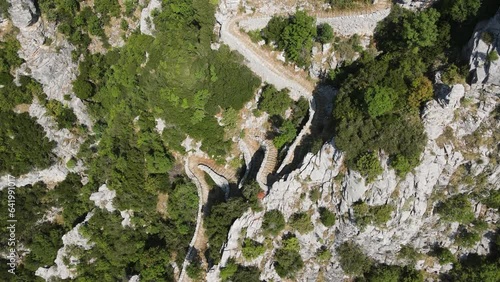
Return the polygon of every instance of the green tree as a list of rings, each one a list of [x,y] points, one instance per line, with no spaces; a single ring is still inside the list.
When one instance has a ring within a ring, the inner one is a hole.
[[[273,142],[276,148],[278,149],[282,148],[285,144],[291,143],[295,138],[297,135],[297,131],[295,127],[291,121],[287,120],[286,120],[280,128],[279,131],[280,131],[279,135],[274,138]]]
[[[425,76],[422,76],[415,80],[411,84],[411,93],[408,99],[408,102],[411,107],[417,108],[424,102],[431,100],[433,97],[433,86],[431,81]]]
[[[320,215],[320,219],[323,225],[327,226],[325,227],[330,227],[334,225],[336,220],[335,219],[335,214],[325,207],[320,207],[319,210]]]
[[[322,23],[317,26],[317,35],[316,40],[321,43],[324,44],[328,43],[333,39],[334,35],[333,29],[330,25],[326,23]]]
[[[264,253],[266,249],[264,245],[258,242],[248,238],[245,238],[245,239],[242,245],[242,253],[245,258],[246,259],[250,260],[254,259],[258,257]]]
[[[367,105],[368,112],[373,119],[379,116],[387,113],[391,111],[394,107],[396,95],[393,89],[387,87],[383,87],[375,86],[375,87],[367,89],[365,95],[365,101]]]
[[[297,238],[292,236],[283,240],[283,247],[277,250],[275,254],[275,261],[274,266],[276,271],[280,277],[285,278],[291,278],[295,277],[296,273],[301,270],[304,264],[302,259],[299,253],[300,247]]]
[[[221,268],[220,275],[222,281],[226,281],[230,279],[237,271],[238,270],[238,266],[235,262],[234,259],[231,259],[226,263],[225,267]]]
[[[298,66],[303,67],[308,66],[310,62],[310,55],[313,43],[313,39],[316,35],[315,18],[307,15],[307,13],[303,11],[297,11],[290,19],[289,24],[284,29],[281,37],[284,45],[285,57],[289,60],[295,62]]]
[[[453,222],[454,221],[464,224],[471,223],[474,219],[474,213],[472,209],[472,205],[465,194],[458,194],[447,199],[442,202],[436,207],[435,211],[440,214],[441,218],[444,220]]]
[[[372,153],[366,153],[361,156],[356,162],[356,167],[359,171],[363,177],[366,177],[368,183],[371,182],[379,175],[383,172],[383,170],[380,164],[380,162],[375,152],[370,152]]]
[[[345,242],[339,246],[336,251],[340,258],[339,259],[340,264],[345,273],[352,276],[360,276],[369,270],[372,264],[371,260],[365,255],[358,245],[352,242]]]
[[[259,101],[259,109],[266,112],[271,116],[275,115],[280,116],[284,116],[286,110],[291,106],[293,101],[289,96],[289,90],[285,89],[278,91],[273,85],[269,85],[264,86],[261,97]]]
[[[305,212],[302,212],[298,213],[294,213],[290,218],[290,225],[295,229],[301,234],[309,233],[309,232],[313,230],[314,227],[311,221],[311,218],[309,214]]]
[[[268,44],[272,42],[276,42],[281,50],[283,47],[283,43],[281,37],[285,28],[288,24],[288,20],[285,18],[281,16],[274,15],[268,23],[266,27],[262,30],[262,36],[266,41]]]
[[[479,10],[481,6],[481,0],[444,0],[443,5],[447,13],[454,21],[459,22],[463,22],[472,17],[476,15]]]
[[[285,220],[282,213],[278,210],[270,210],[270,211],[265,212],[263,220],[262,227],[264,234],[264,235],[268,235],[277,236],[285,227]]]
[[[440,15],[435,9],[431,8],[422,12],[417,13],[409,17],[403,18],[403,31],[402,35],[407,45],[411,48],[415,48],[432,46],[438,38],[438,29],[436,24],[438,20]]]
[[[73,92],[74,90],[76,96],[81,99],[87,99],[93,96],[93,92],[94,92],[93,86],[90,82],[83,80],[80,77],[74,81],[73,84]]]

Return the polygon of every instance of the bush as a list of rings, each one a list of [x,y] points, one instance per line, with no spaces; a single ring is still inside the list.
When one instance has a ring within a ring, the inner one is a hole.
[[[94,93],[93,85],[89,82],[81,79],[81,77],[78,77],[73,83],[73,90],[76,96],[79,98],[84,100],[92,97]]]
[[[285,228],[285,220],[282,213],[278,210],[270,210],[272,211],[267,211],[264,215],[262,226],[263,231],[265,236],[269,235],[276,236]]]
[[[283,247],[277,250],[275,257],[275,261],[274,266],[276,271],[280,277],[285,278],[293,278],[298,271],[304,266],[303,261],[299,253],[300,247],[298,241],[296,237],[290,237],[283,240]]]
[[[327,226],[325,227],[330,227],[334,225],[336,220],[335,218],[335,214],[325,207],[320,207],[319,210],[320,215],[320,219],[323,225]]]
[[[457,261],[456,257],[453,255],[449,249],[441,247],[435,247],[432,252],[432,255],[438,258],[439,263],[442,265],[449,263],[456,263]]]
[[[245,238],[245,239],[242,246],[242,253],[245,258],[246,259],[250,260],[254,259],[258,257],[264,253],[266,249],[264,245],[258,242],[248,238]]]
[[[329,262],[332,256],[331,252],[324,246],[320,248],[316,253],[317,260],[322,263]]]
[[[465,81],[463,74],[462,76],[460,69],[455,65],[453,64],[447,68],[443,73],[441,78],[444,83],[450,85],[464,83]]]
[[[317,35],[316,40],[321,43],[324,44],[328,43],[333,39],[334,33],[332,28],[329,24],[325,23],[324,23],[317,25]]]
[[[422,255],[418,252],[412,246],[408,245],[403,245],[400,250],[398,254],[398,258],[403,260],[406,264],[410,265],[414,265],[417,261],[418,259],[422,257]]]
[[[489,195],[483,202],[489,207],[495,209],[500,209],[500,190],[491,190],[489,193]]]
[[[474,231],[470,231],[465,228],[464,228],[460,231],[459,231],[455,238],[455,243],[463,247],[469,248],[473,247],[476,243],[480,241],[481,237],[480,234]]]
[[[298,11],[288,19],[278,16],[273,17],[268,24],[262,31],[262,35],[266,42],[276,42],[280,50],[284,50],[287,60],[295,62],[298,66],[303,67],[308,66],[310,62],[310,55],[313,43],[313,40],[316,35],[315,18],[309,16],[303,11]]]
[[[464,224],[471,223],[474,219],[474,214],[471,203],[470,203],[465,194],[459,194],[449,198],[442,202],[436,207],[435,211],[440,214],[442,219],[451,222],[458,222]]]
[[[320,188],[314,188],[310,191],[309,196],[310,200],[315,203],[316,202],[320,199],[321,195],[321,193],[319,189]]]
[[[266,112],[271,116],[278,115],[276,116],[284,117],[285,112],[292,104],[293,100],[289,96],[289,89],[284,89],[279,91],[272,85],[267,84],[263,89],[261,97],[259,101],[259,109]]]
[[[358,245],[352,242],[345,242],[339,246],[336,251],[340,257],[339,260],[341,266],[345,273],[351,276],[360,276],[369,270],[372,264],[371,260],[365,255]]]
[[[391,213],[395,208],[391,205],[368,206],[367,204],[361,201],[357,201],[353,206],[355,221],[362,230],[367,224],[374,224],[380,226],[384,225],[391,217]]]
[[[483,33],[482,31],[481,38],[486,44],[491,45],[493,43],[494,39],[494,35],[490,32],[484,31]]]
[[[359,157],[357,161],[356,162],[356,167],[359,171],[363,177],[365,177],[368,183],[372,182],[379,175],[383,172],[383,170],[380,164],[380,162],[376,153],[374,152],[370,152],[372,153],[366,153]]]
[[[493,62],[498,60],[499,58],[498,52],[496,50],[492,50],[494,51],[489,52],[486,58],[487,62]]]
[[[221,268],[220,273],[220,277],[222,281],[226,281],[230,278],[236,273],[238,269],[238,265],[235,262],[233,258],[229,259],[225,266],[226,267]]]
[[[364,278],[369,282],[423,282],[424,278],[421,272],[407,266],[403,267],[392,265],[378,264],[380,265],[374,265],[368,273],[365,273]]]
[[[393,89],[386,87],[382,87],[376,86],[367,90],[366,89],[365,98],[365,102],[366,102],[369,115],[373,118],[380,116],[389,112],[394,108],[394,103],[396,95]]]
[[[301,234],[303,234],[308,233],[314,229],[314,227],[311,221],[311,218],[309,214],[304,212],[300,212],[302,213],[297,213],[293,214],[290,218],[290,225],[295,229]]]

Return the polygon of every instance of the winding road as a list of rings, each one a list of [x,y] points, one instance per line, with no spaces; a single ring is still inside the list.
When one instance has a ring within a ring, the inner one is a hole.
[[[312,98],[312,93],[315,88],[315,82],[306,78],[303,70],[297,71],[276,59],[276,53],[267,51],[251,41],[247,34],[241,32],[240,28],[253,29],[265,26],[270,17],[250,17],[246,15],[236,15],[236,11],[227,11],[225,3],[221,0],[220,7],[227,13],[216,12],[217,23],[221,24],[220,33],[220,41],[229,46],[231,50],[239,52],[245,59],[244,63],[257,75],[264,81],[273,84],[279,89],[290,88],[290,97],[295,100],[301,97]],[[234,180],[235,175],[214,168],[215,162],[200,156],[191,155],[186,158],[185,169],[188,176],[197,186],[200,200],[199,204],[196,228],[191,241],[188,254],[184,261],[178,281],[190,281],[186,274],[186,268],[189,264],[189,258],[193,249],[202,250],[206,247],[207,240],[204,233],[203,224],[203,207],[207,201],[210,188],[204,178],[204,171],[200,169],[200,165],[210,168],[215,173],[229,181]],[[378,22],[389,14],[390,0],[381,0],[371,9],[365,10],[363,14],[352,14],[347,16],[329,15],[321,17],[325,14],[318,14],[317,23],[327,22],[333,26],[334,30],[346,35],[357,33],[372,34]],[[315,111],[311,108],[309,120],[292,145],[293,148],[300,144],[301,139],[308,131]],[[291,161],[291,157],[287,156],[284,163]],[[267,166],[264,162],[261,166]],[[281,164],[281,170],[285,164]]]

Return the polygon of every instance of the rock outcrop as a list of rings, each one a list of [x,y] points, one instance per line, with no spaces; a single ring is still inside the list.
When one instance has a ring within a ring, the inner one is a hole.
[[[56,39],[57,49],[44,45],[46,38],[56,38],[56,25],[53,23],[45,22],[41,17],[33,0],[8,0],[11,4],[10,13],[13,24],[20,30],[17,37],[21,45],[19,56],[26,61],[20,68],[21,73],[29,75],[42,84],[44,92],[50,99],[55,99],[72,108],[80,123],[92,129],[93,123],[83,102],[75,96],[72,90],[72,82],[76,77],[78,66],[72,59],[73,46],[63,39]],[[68,94],[71,98],[68,100],[63,97]]]
[[[148,7],[143,8],[141,12],[140,21],[140,29],[141,33],[149,35],[153,35],[154,30],[155,32],[155,27],[153,21],[152,12],[155,10],[160,10],[161,8],[161,1],[159,0],[150,0],[147,6]]]
[[[498,13],[491,19],[483,22],[478,25],[468,45],[468,50],[471,54],[469,61],[470,69],[474,76],[474,82],[480,84],[486,83],[491,84],[500,85],[500,60],[492,60],[488,59],[488,55],[492,52],[500,52],[500,13]]]

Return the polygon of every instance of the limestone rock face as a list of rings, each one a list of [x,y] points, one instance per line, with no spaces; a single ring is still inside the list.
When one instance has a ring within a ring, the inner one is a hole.
[[[116,195],[116,191],[115,190],[111,190],[105,185],[107,184],[103,184],[99,189],[98,192],[96,192],[91,194],[89,199],[94,202],[96,206],[102,209],[105,209],[110,212],[114,212],[116,209],[113,205],[113,199],[114,199]]]
[[[141,12],[140,23],[140,29],[141,33],[149,35],[153,35],[155,28],[153,21],[153,19],[151,13],[156,9],[161,9],[161,1],[157,0],[150,0],[148,6],[144,8]]]
[[[39,14],[32,0],[20,0],[18,1],[12,1],[9,11],[11,19],[15,26],[20,27],[28,27],[34,23],[38,20]]]
[[[471,70],[474,76],[474,82],[480,84],[486,83],[491,84],[500,85],[500,60],[490,61],[487,58],[488,54],[493,51],[500,52],[500,13],[498,13],[491,19],[480,23],[476,28],[473,36],[469,42],[467,51],[471,54],[469,61]],[[490,36],[490,40],[485,39]]]
[[[447,86],[442,86],[444,92],[448,92],[443,98],[431,101],[427,104],[423,115],[425,131],[429,139],[434,140],[442,134],[446,126],[450,124],[454,117],[454,112],[460,104],[460,99],[465,95],[465,89],[463,85],[458,84],[454,85],[449,91]]]

